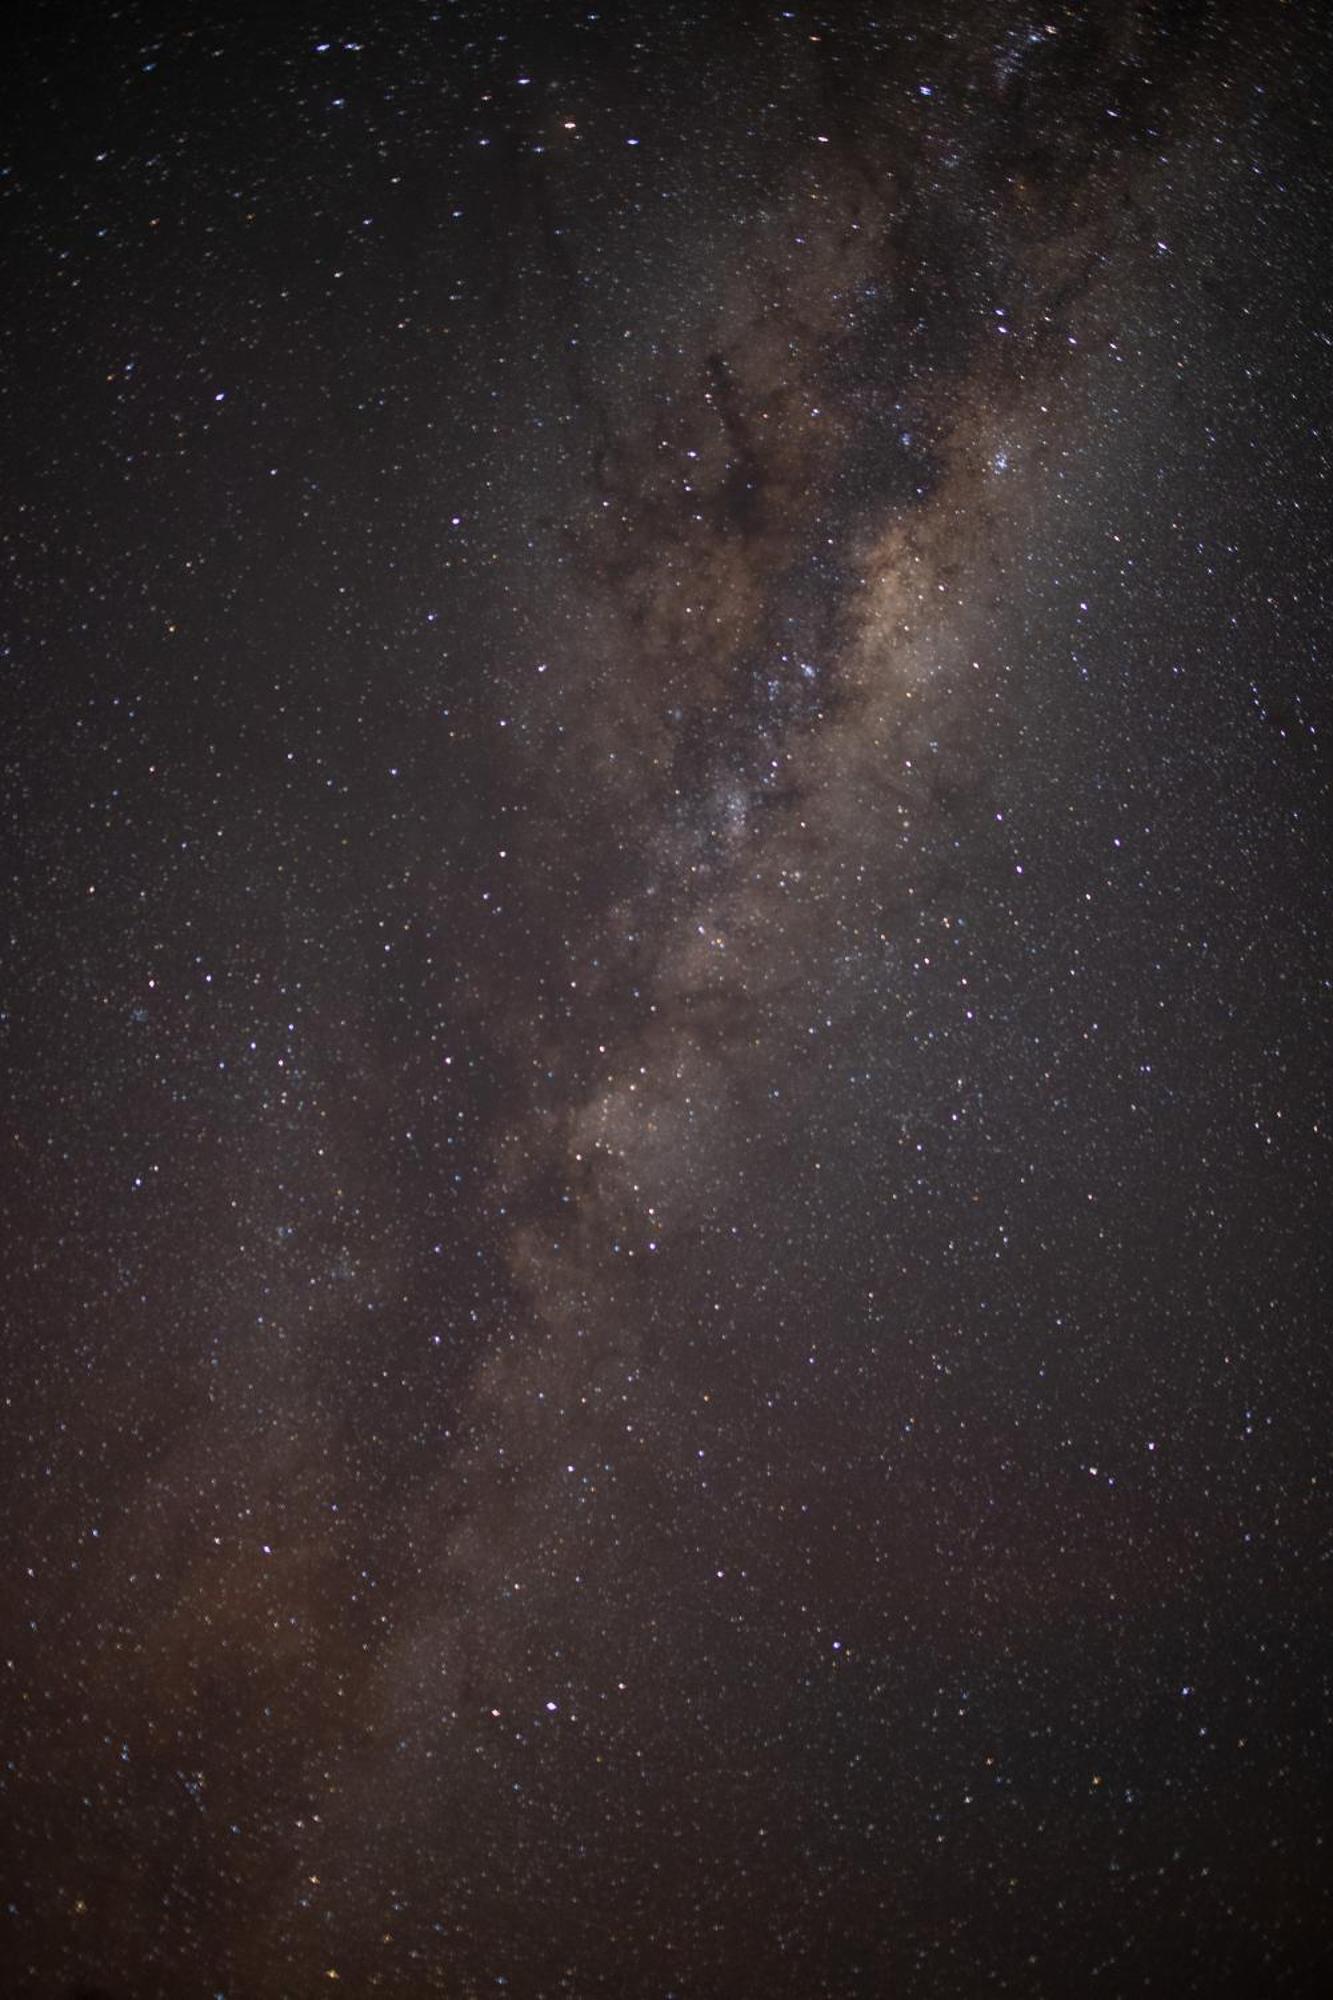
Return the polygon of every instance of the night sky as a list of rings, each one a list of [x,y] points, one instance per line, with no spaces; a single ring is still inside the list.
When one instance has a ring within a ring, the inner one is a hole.
[[[1333,17],[1309,4],[915,0],[824,7],[492,0],[322,8],[36,6],[10,38],[4,80],[3,1383],[0,1398],[0,1993],[122,2000],[276,2000],[325,1992],[518,2000],[931,2000],[1320,1995],[1333,1965],[1328,1104]]]

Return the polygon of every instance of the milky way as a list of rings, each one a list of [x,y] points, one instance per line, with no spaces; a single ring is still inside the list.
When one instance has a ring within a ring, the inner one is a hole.
[[[35,1993],[635,1996],[1314,1993],[1330,1939],[1320,1786],[1326,1136],[1326,724],[1327,89],[1319,24],[1214,7],[939,5],[877,10],[396,8],[372,27],[119,17],[82,41],[50,22],[24,46],[9,203],[16,219],[8,824],[14,832],[4,1475],[13,1560],[4,1737],[6,1990]]]

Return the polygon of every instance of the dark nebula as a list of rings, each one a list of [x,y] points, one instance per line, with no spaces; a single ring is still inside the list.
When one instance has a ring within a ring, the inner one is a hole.
[[[25,11],[6,80],[6,1189],[0,1485],[8,1527],[0,1746],[0,1993],[253,2000],[313,1994],[655,2000],[1314,1995],[1330,1976],[1328,1168],[1331,32],[1320,6],[939,0],[816,8],[395,1],[376,11],[132,5]]]

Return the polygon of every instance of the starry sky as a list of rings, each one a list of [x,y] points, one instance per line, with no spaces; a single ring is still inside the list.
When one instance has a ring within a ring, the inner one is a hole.
[[[522,2000],[964,2000],[981,1995],[1314,1996],[1330,1963],[1328,1191],[1331,30],[1319,5],[958,0],[807,6],[469,0],[259,10],[127,4],[28,8],[5,59],[4,1060],[0,1989],[76,2000],[273,2000],[322,1992]]]

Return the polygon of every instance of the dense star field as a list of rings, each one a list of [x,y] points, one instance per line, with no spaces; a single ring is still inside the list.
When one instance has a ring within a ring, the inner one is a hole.
[[[1321,5],[913,0],[827,7],[494,0],[250,9],[34,7],[5,58],[4,1206],[0,1708],[0,1992],[116,2000],[275,2000],[320,1992],[522,2000],[966,2000],[979,1995],[1315,1996],[1330,1978],[1328,878],[1333,24]]]

